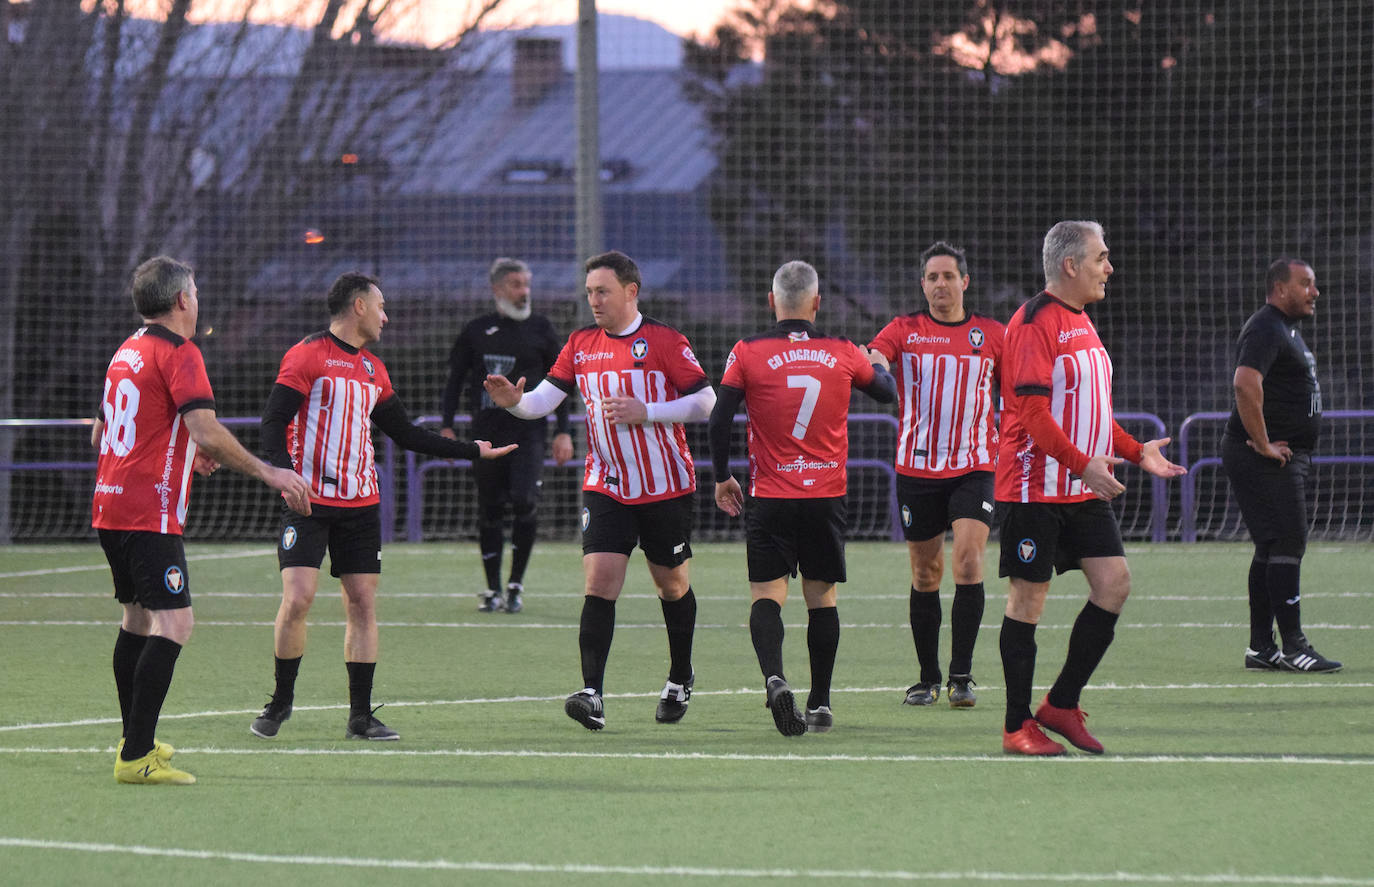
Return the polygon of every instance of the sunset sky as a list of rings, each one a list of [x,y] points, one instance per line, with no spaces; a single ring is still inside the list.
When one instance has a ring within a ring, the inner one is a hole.
[[[597,0],[598,13],[629,15],[653,21],[682,36],[707,34],[726,12],[736,5],[736,0]],[[521,25],[537,23],[565,23],[577,20],[578,0],[508,0],[496,21]],[[452,33],[459,14],[451,10],[467,5],[449,0],[419,0],[425,28],[433,33]]]

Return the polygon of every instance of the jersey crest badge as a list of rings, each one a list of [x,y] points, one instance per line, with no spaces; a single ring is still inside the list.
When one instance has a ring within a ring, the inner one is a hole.
[[[1030,563],[1035,559],[1037,551],[1035,542],[1029,538],[1025,538],[1018,543],[1017,548],[1017,554],[1019,559],[1024,563]]]
[[[646,339],[641,337],[634,341],[631,348],[631,354],[634,359],[639,360],[643,360],[647,354],[648,350],[648,344]]]
[[[901,521],[903,526],[909,528],[911,525],[912,517],[912,513],[909,506],[903,505],[901,509]]]
[[[981,328],[975,327],[968,332],[968,340],[970,345],[975,348],[981,348],[985,341],[985,336]]]
[[[174,594],[179,594],[184,590],[185,584],[185,578],[181,569],[178,566],[174,565],[167,568],[164,574],[164,583],[168,591]]]
[[[287,526],[282,533],[281,544],[283,550],[291,550],[296,543],[298,537],[297,532],[294,526]]]
[[[589,526],[590,520],[590,512],[588,508],[584,507],[582,510],[580,519],[581,525],[581,530],[585,533]]]
[[[363,367],[370,377],[375,376],[375,368],[372,362],[366,357],[361,357],[361,362]]]

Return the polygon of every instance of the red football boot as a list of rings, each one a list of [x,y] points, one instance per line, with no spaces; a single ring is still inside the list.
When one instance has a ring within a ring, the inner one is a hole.
[[[1034,719],[1027,719],[1017,731],[1010,733],[1003,729],[1003,749],[1006,753],[1036,756],[1056,756],[1065,754],[1066,750],[1063,746],[1047,737]]]
[[[1104,749],[1101,743],[1087,731],[1084,722],[1087,715],[1080,707],[1068,708],[1060,708],[1050,705],[1047,696],[1033,716],[1040,725],[1059,734],[1080,750],[1093,754],[1102,754]]]

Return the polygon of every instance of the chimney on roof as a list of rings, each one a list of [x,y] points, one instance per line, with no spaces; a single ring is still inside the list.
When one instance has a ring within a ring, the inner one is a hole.
[[[559,82],[563,74],[562,51],[562,40],[555,38],[520,37],[515,40],[512,82],[513,101],[518,106],[530,106],[538,103],[548,89]]]

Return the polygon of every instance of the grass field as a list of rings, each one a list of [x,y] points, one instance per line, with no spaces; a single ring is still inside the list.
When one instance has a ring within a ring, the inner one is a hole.
[[[158,732],[200,783],[183,789],[117,786],[110,775],[119,719],[109,664],[118,612],[98,545],[0,548],[0,626],[5,704],[0,719],[0,884],[515,884],[804,883],[1374,885],[1374,614],[1374,546],[1314,544],[1304,565],[1304,617],[1316,647],[1348,665],[1333,676],[1244,671],[1246,546],[1132,546],[1135,589],[1112,648],[1082,700],[1107,754],[1030,761],[1001,755],[1002,681],[997,645],[1004,586],[992,580],[974,668],[980,700],[973,710],[901,706],[904,687],[917,679],[906,616],[906,551],[893,543],[850,546],[850,582],[840,590],[842,636],[835,680],[833,733],[785,739],[771,725],[749,637],[742,545],[700,545],[691,569],[699,602],[695,696],[680,725],[655,725],[652,712],[668,666],[660,612],[638,557],[621,604],[607,679],[606,730],[592,734],[562,714],[562,697],[580,687],[576,639],[582,581],[576,548],[545,543],[534,553],[523,614],[478,614],[476,545],[393,545],[386,549],[380,608],[382,652],[374,698],[402,741],[377,745],[343,741],[346,698],[339,596],[320,594],[292,717],[275,741],[257,740],[247,728],[271,690],[271,634],[278,582],[270,546],[189,546],[198,627],[180,662]],[[1056,580],[1039,634],[1038,688],[1053,680],[1086,588],[1075,573]],[[785,609],[787,670],[794,688],[809,683],[800,588]],[[948,578],[941,655],[948,655]]]

